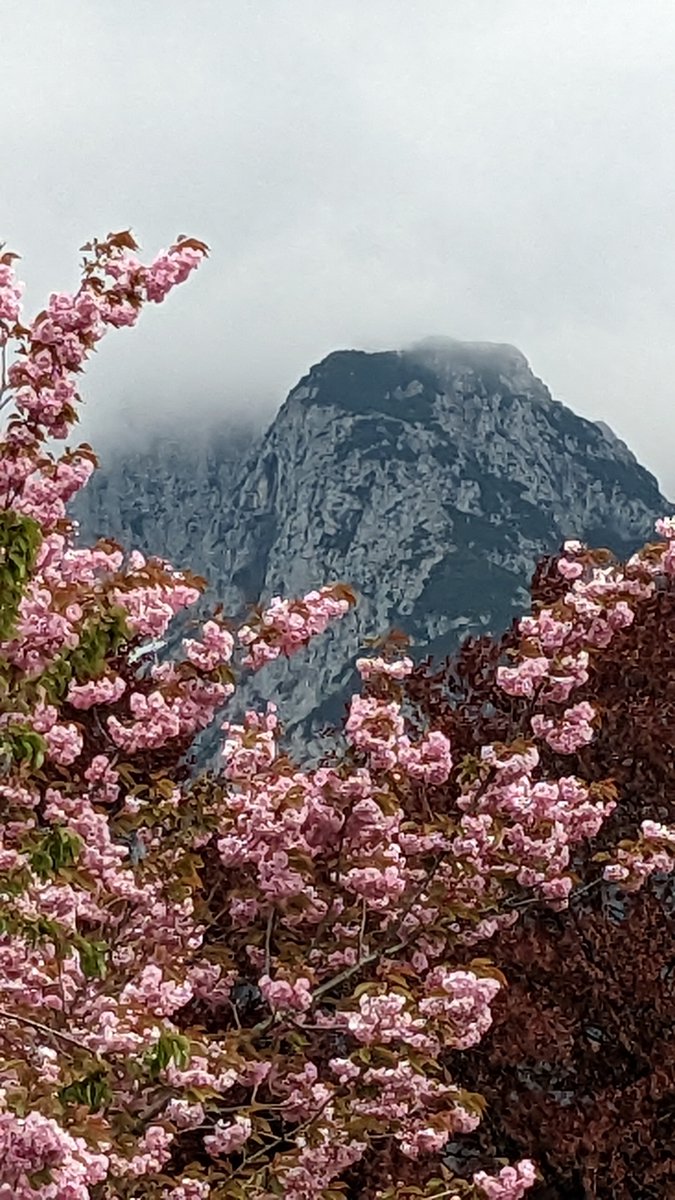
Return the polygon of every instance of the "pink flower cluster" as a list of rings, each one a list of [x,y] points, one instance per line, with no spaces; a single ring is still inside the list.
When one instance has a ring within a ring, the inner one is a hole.
[[[182,246],[180,244],[176,247],[172,247],[169,252],[162,252],[144,272],[144,282],[147,298],[156,303],[161,303],[175,286],[185,281],[193,270],[199,266],[203,258],[203,251],[193,246]]]
[[[55,608],[53,592],[38,577],[30,582],[20,602],[15,635],[3,648],[4,653],[12,663],[29,675],[36,676],[62,651],[75,648],[79,640],[78,630],[83,614],[81,607],[75,603],[71,603],[62,610]]]
[[[399,764],[410,778],[437,786],[445,783],[449,778],[453,764],[450,743],[447,737],[440,731],[431,731],[416,744],[412,744],[406,735],[400,739],[397,748],[397,759]]]
[[[35,731],[41,734],[45,741],[47,755],[54,762],[66,767],[74,762],[80,755],[83,744],[82,735],[76,724],[70,723],[62,723],[58,721],[58,712],[55,706],[38,704],[33,711],[31,722]]]
[[[282,979],[272,980],[267,974],[259,977],[259,988],[265,1000],[269,1005],[273,1012],[284,1011],[305,1012],[310,1008],[312,1001],[311,983],[309,979],[303,976],[298,978],[292,983]]]
[[[120,789],[119,776],[107,755],[95,755],[84,773],[84,778],[91,786],[93,798],[99,803],[114,803],[118,798]]]
[[[449,1026],[451,1044],[460,1049],[471,1047],[479,1042],[492,1024],[490,1005],[500,988],[499,982],[491,977],[478,977],[474,972],[453,970],[443,967],[437,967],[427,974],[425,982],[426,997],[419,1002],[419,1010],[426,1017],[440,1018]]]
[[[487,1200],[521,1200],[526,1191],[533,1186],[536,1181],[536,1172],[534,1164],[530,1159],[523,1159],[514,1167],[504,1167],[497,1176],[491,1176],[482,1171],[475,1174],[473,1181],[481,1189]]]
[[[649,597],[655,585],[639,575],[647,569],[642,559],[634,563],[632,576],[618,566],[596,567],[579,542],[566,542],[564,556],[557,564],[560,572],[572,585],[557,610],[543,606],[535,616],[527,616],[520,621],[519,628],[523,640],[521,656],[513,667],[498,667],[497,681],[508,694],[556,703],[565,703],[574,689],[589,681],[589,652],[607,647],[617,632],[632,624],[635,614],[633,605]]]
[[[432,1053],[438,1044],[426,1034],[426,1021],[412,1012],[405,996],[396,992],[383,992],[378,994],[367,994],[360,997],[357,1010],[344,1016],[345,1026],[358,1042],[364,1045],[402,1043],[415,1049]]]
[[[125,723],[113,714],[107,718],[107,725],[112,741],[120,748],[132,753],[142,749],[159,748],[172,739],[190,737],[211,724],[217,711],[234,691],[233,685],[192,677],[178,677],[171,663],[153,669],[152,673],[156,681],[168,683],[173,693],[167,698],[160,685],[149,692],[133,691],[129,698],[129,708],[132,721]]]
[[[178,1130],[193,1129],[202,1125],[205,1119],[205,1111],[202,1102],[191,1103],[184,1099],[174,1098],[169,1101],[162,1115],[174,1124]]]
[[[344,589],[333,585],[307,593],[301,600],[291,601],[275,596],[256,621],[240,627],[238,637],[241,644],[247,648],[247,655],[242,662],[256,670],[283,654],[290,656],[307,644],[311,638],[323,632],[331,621],[343,617],[349,610],[352,600],[343,594]]]
[[[336,1179],[361,1158],[367,1147],[366,1143],[348,1138],[341,1132],[332,1127],[319,1128],[311,1145],[305,1135],[298,1135],[297,1140],[299,1152],[293,1165],[282,1168],[283,1195],[288,1200],[317,1200],[330,1184],[331,1180]]]
[[[540,714],[535,714],[531,720],[531,726],[535,736],[545,740],[554,751],[561,754],[571,754],[592,741],[594,735],[591,723],[596,715],[593,706],[584,701],[565,710],[558,720],[547,718]]]
[[[228,868],[251,868],[264,900],[279,901],[302,895],[318,921],[326,909],[306,871],[314,860],[321,855],[328,840],[334,838],[340,827],[341,819],[325,801],[313,779],[300,773],[275,775],[271,772],[240,784],[239,791],[230,799],[230,815],[217,842],[221,862]],[[299,858],[304,858],[306,870],[301,872],[295,864]]]
[[[79,371],[96,343],[103,337],[107,326],[116,327],[135,324],[144,301],[159,302],[202,261],[206,247],[177,244],[161,255],[147,268],[110,241],[106,258],[99,256],[96,266],[100,273],[88,272],[77,294],[53,293],[46,308],[30,326],[20,358],[9,369],[9,382],[16,391],[16,406],[35,427],[42,426],[51,437],[64,438],[73,422],[72,403],[77,398],[73,375]],[[0,278],[0,310],[6,322],[18,320],[20,292],[10,267],[2,264]]]
[[[514,667],[499,667],[497,671],[497,681],[504,691],[513,696],[530,697],[534,695],[536,687],[546,679],[550,666],[548,658],[543,656],[526,656]]]
[[[110,1160],[113,1176],[135,1179],[159,1173],[169,1160],[175,1135],[160,1125],[149,1125],[139,1142],[135,1153],[130,1158],[112,1153]]]
[[[203,627],[201,641],[190,639],[184,639],[183,646],[188,660],[205,671],[212,671],[217,667],[230,662],[234,648],[234,638],[229,632],[214,621],[207,621]]]
[[[71,683],[68,689],[67,698],[74,707],[81,710],[86,710],[96,705],[111,705],[118,701],[126,690],[126,681],[119,676],[106,675],[83,684]]]
[[[233,1122],[227,1123],[221,1121],[217,1122],[213,1133],[204,1137],[204,1144],[207,1151],[213,1158],[223,1158],[240,1151],[252,1133],[252,1122],[247,1116],[237,1116]]]
[[[394,701],[386,702],[374,696],[365,696],[355,695],[351,697],[349,714],[345,727],[345,731],[353,745],[367,754],[370,766],[374,769],[387,770],[395,766],[397,759],[396,749],[399,739],[404,735],[404,723],[399,704]]]
[[[585,838],[593,837],[616,806],[612,800],[592,800],[587,785],[572,776],[553,780],[533,780],[532,775],[539,762],[538,751],[532,746],[524,754],[484,747],[482,761],[491,768],[491,778],[468,787],[458,803],[464,814],[452,843],[457,862],[472,866],[468,875],[454,867],[443,867],[442,873],[451,894],[499,897],[505,885],[497,880],[512,877],[523,887],[532,887],[558,907],[563,906],[573,884],[568,872],[571,846]]]
[[[605,880],[619,884],[623,891],[630,892],[639,889],[650,876],[656,873],[670,874],[675,868],[675,829],[650,820],[646,820],[641,823],[640,837],[631,845],[621,845],[614,853],[616,861],[606,865],[603,872]]]
[[[144,584],[141,580],[136,586],[123,590],[119,588],[113,589],[111,593],[111,601],[125,611],[130,628],[138,634],[148,637],[161,637],[166,631],[174,616],[183,609],[192,606],[199,598],[198,589],[183,584],[179,573],[173,573],[174,577],[171,582],[150,584]],[[138,565],[141,570],[146,563],[143,559]]]
[[[358,1113],[378,1119],[396,1130],[395,1136],[403,1153],[411,1159],[441,1152],[452,1134],[472,1132],[479,1125],[479,1117],[466,1110],[454,1085],[441,1082],[416,1068],[403,1057],[395,1067],[370,1068],[362,1075],[368,1098],[356,1101],[355,1108]]]
[[[405,733],[405,725],[400,706],[396,701],[386,701],[375,696],[354,695],[351,699],[349,715],[344,729],[352,744],[367,755],[370,768],[374,770],[391,770],[398,765],[411,778],[435,785],[446,783],[452,767],[451,747],[447,737],[439,731],[430,731],[418,744],[413,744]],[[398,677],[389,671],[389,678]]]
[[[226,777],[231,780],[243,781],[252,778],[268,769],[276,758],[276,738],[279,723],[276,714],[276,705],[269,703],[265,715],[252,711],[246,713],[244,726],[224,721],[221,729],[226,735],[222,748]]]
[[[174,1188],[167,1189],[162,1193],[163,1200],[209,1200],[211,1193],[211,1189],[210,1184],[206,1181],[194,1179],[190,1179],[186,1177],[182,1181],[178,1186]]]
[[[145,301],[159,302],[204,258],[199,243],[180,242],[145,268],[130,251],[134,241],[120,234],[96,245],[77,295],[55,294],[27,332],[13,331],[20,348],[9,372],[17,408],[0,451],[3,505],[38,521],[42,541],[1,656],[7,665],[0,734],[14,726],[41,734],[47,755],[37,768],[3,754],[0,782],[0,872],[4,881],[0,979],[0,1200],[91,1200],[101,1191],[174,1200],[205,1200],[231,1179],[254,1200],[282,1191],[291,1200],[316,1200],[358,1160],[393,1143],[423,1171],[453,1135],[475,1129],[479,1104],[435,1066],[444,1050],[473,1048],[487,1032],[499,983],[478,959],[465,968],[466,947],[518,919],[511,906],[526,890],[563,907],[572,888],[571,849],[596,833],[614,805],[573,776],[542,778],[536,744],[488,745],[454,777],[452,746],[439,729],[412,733],[399,686],[414,669],[410,658],[369,657],[356,663],[367,692],[351,699],[346,745],[318,767],[302,769],[283,752],[275,706],[224,724],[223,772],[189,780],[184,755],[232,691],[229,666],[238,647],[250,668],[295,652],[349,610],[354,597],[338,584],[289,602],[276,597],[234,636],[218,614],[183,644],[184,659],[148,664],[144,638],[162,639],[174,616],[197,601],[203,583],[161,561],[102,542],[91,551],[75,546],[64,507],[92,472],[93,456],[85,446],[53,462],[42,444],[72,427],[78,371],[107,328],[134,324]],[[660,527],[668,543],[623,568],[599,566],[581,544],[568,542],[558,564],[562,601],[522,620],[520,653],[498,673],[503,690],[519,697],[533,735],[559,753],[572,754],[590,741],[597,716],[591,701],[570,704],[572,691],[592,681],[594,657],[632,621],[661,574],[675,573],[675,519]],[[619,847],[604,876],[629,887],[675,863],[675,832],[646,821],[636,844]],[[494,1176],[479,1171],[473,1185],[491,1200],[519,1200],[536,1179],[526,1159]],[[94,678],[78,664],[98,623],[110,632],[112,649]],[[9,265],[0,261],[0,330],[14,321],[19,297]],[[63,1099],[84,1084],[105,1090],[91,1105]],[[185,1177],[170,1172],[190,1154]]]
[[[142,970],[138,978],[127,983],[120,996],[120,1004],[127,1006],[135,1006],[156,1016],[171,1016],[192,1000],[193,990],[188,981],[178,982],[166,977],[164,971],[157,964],[148,964]]]
[[[15,272],[10,262],[0,258],[0,345],[6,337],[6,327],[12,325],[18,321],[21,310],[21,301],[24,287],[17,280]]]
[[[16,1117],[10,1111],[0,1112],[0,1200],[53,1200],[57,1197],[66,1197],[70,1200],[90,1200],[92,1187],[106,1179],[109,1165],[108,1155],[90,1149],[84,1138],[71,1136],[54,1121],[34,1111],[23,1117]],[[32,1182],[43,1172],[48,1179],[44,1184]]]
[[[387,678],[400,681],[407,677],[413,670],[413,661],[407,656],[397,660],[389,661],[377,656],[370,658],[359,658],[356,662],[356,669],[364,681],[380,678]]]

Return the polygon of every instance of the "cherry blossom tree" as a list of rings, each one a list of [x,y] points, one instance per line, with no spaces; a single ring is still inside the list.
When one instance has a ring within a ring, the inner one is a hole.
[[[160,302],[205,259],[204,244],[184,237],[145,267],[128,231],[87,245],[79,291],[56,295],[27,327],[20,323],[20,296],[11,254],[0,258],[0,329],[3,401],[10,412],[0,451],[0,1200],[169,1200],[463,1197],[517,1200],[536,1184],[531,1158],[496,1161],[462,1179],[448,1164],[448,1146],[480,1126],[485,1100],[454,1066],[485,1038],[506,979],[483,952],[484,943],[514,926],[527,903],[565,912],[578,886],[574,857],[622,805],[620,791],[608,780],[548,769],[550,750],[563,755],[591,745],[602,717],[588,689],[596,660],[625,635],[674,569],[673,523],[661,522],[660,538],[625,565],[601,565],[574,543],[557,564],[570,589],[562,609],[542,607],[524,621],[511,663],[496,667],[500,692],[527,703],[527,726],[511,738],[466,747],[443,727],[406,716],[405,689],[413,663],[388,649],[359,661],[363,689],[350,700],[343,748],[317,767],[305,768],[284,754],[275,706],[229,721],[221,716],[238,674],[300,650],[355,602],[344,584],[325,585],[296,601],[274,598],[237,629],[219,610],[190,630],[175,658],[150,665],[144,649],[199,599],[204,580],[108,541],[81,548],[65,507],[96,466],[90,446],[53,454],[47,443],[66,439],[76,419],[77,375],[107,328],[135,324],[144,303]],[[630,886],[671,865],[674,838],[668,826],[648,821],[632,840],[606,849],[603,876]],[[223,723],[221,771],[192,777],[187,759],[195,737],[216,718]]]

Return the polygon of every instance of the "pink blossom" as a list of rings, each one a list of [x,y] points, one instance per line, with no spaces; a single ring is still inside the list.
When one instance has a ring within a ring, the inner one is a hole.
[[[438,1154],[444,1147],[450,1138],[450,1130],[441,1128],[437,1129],[432,1126],[425,1126],[417,1129],[401,1142],[401,1148],[404,1154],[411,1158],[417,1158],[425,1154]]]
[[[541,656],[524,658],[513,668],[499,667],[497,671],[497,680],[499,684],[508,694],[516,696],[533,696],[535,685],[545,678],[549,668],[549,663],[547,658]]]
[[[178,982],[165,977],[159,966],[151,964],[144,967],[139,977],[127,983],[120,996],[120,1003],[127,1005],[136,1005],[158,1016],[170,1016],[189,1002],[193,994],[192,985],[186,981]]]
[[[252,1133],[252,1121],[246,1116],[236,1116],[233,1122],[228,1124],[221,1121],[217,1122],[212,1134],[205,1136],[204,1143],[207,1152],[214,1158],[225,1157],[233,1153],[239,1152]]]
[[[259,980],[259,988],[265,1000],[275,1012],[284,1010],[304,1012],[310,1008],[312,1003],[312,994],[310,981],[305,977],[299,977],[292,983],[282,979],[272,981],[268,975],[262,975]]]
[[[451,1041],[454,1046],[464,1049],[477,1044],[489,1028],[492,1022],[490,1003],[500,989],[498,981],[490,977],[479,977],[469,971],[453,971],[438,967],[429,973],[424,985],[428,996],[420,1001],[419,1008],[424,1015],[438,1017],[442,1015],[452,1028]]]
[[[480,1188],[488,1200],[520,1200],[527,1190],[533,1186],[536,1181],[536,1170],[531,1160],[523,1159],[514,1167],[504,1167],[497,1176],[490,1176],[485,1172],[481,1171],[475,1174],[473,1178],[474,1183]]]
[[[597,716],[592,706],[585,701],[565,710],[558,720],[546,718],[541,714],[535,714],[531,720],[532,729],[536,736],[543,738],[554,751],[563,754],[570,754],[587,744],[593,739],[594,732],[590,722]]]
[[[164,1111],[164,1116],[174,1124],[179,1130],[196,1128],[203,1123],[205,1115],[203,1105],[199,1102],[191,1104],[186,1100],[174,1098],[170,1100]]]
[[[88,709],[98,704],[113,704],[123,695],[126,689],[126,682],[120,677],[105,676],[82,684],[70,683],[68,691],[68,700],[75,707],[79,709]]]
[[[226,630],[213,621],[207,621],[202,629],[202,642],[186,638],[183,643],[188,660],[205,670],[211,671],[220,665],[228,663],[231,659],[234,648],[234,637]]]
[[[439,731],[431,731],[416,745],[411,744],[407,737],[399,738],[397,746],[397,758],[406,773],[412,778],[437,786],[446,782],[450,774],[453,763],[449,739]]]
[[[13,1188],[12,1196],[17,1200],[42,1200],[41,1192],[33,1188],[29,1181],[31,1177],[43,1171],[49,1171],[52,1184],[51,1195],[66,1197],[70,1200],[91,1200],[90,1188],[107,1178],[109,1162],[108,1155],[91,1150],[82,1137],[72,1137],[53,1120],[33,1110],[25,1117],[15,1117],[9,1112],[0,1112],[0,1196],[6,1188]]]
[[[389,661],[377,656],[372,658],[359,658],[356,662],[356,668],[362,679],[369,680],[378,676],[391,678],[398,681],[403,679],[410,674],[413,669],[413,660],[406,656],[399,660]]]
[[[655,523],[655,530],[664,538],[671,540],[675,540],[675,516],[659,518]]]
[[[287,601],[276,595],[255,622],[242,626],[238,632],[239,642],[249,650],[243,664],[256,669],[282,654],[290,656],[307,644],[311,638],[323,632],[331,621],[342,618],[349,610],[350,601],[340,594],[340,589],[335,586],[326,586],[317,591],[311,591],[298,601]]]
[[[576,579],[583,575],[584,568],[582,563],[570,561],[568,558],[560,558],[557,563],[558,572],[566,579],[571,580]]]
[[[163,1196],[163,1200],[208,1200],[211,1193],[210,1184],[206,1181],[184,1178],[178,1186],[164,1191]]]

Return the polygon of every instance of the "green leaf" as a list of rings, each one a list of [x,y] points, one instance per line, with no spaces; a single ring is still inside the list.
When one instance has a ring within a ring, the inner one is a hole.
[[[105,1071],[99,1069],[76,1081],[74,1081],[59,1090],[58,1095],[63,1104],[70,1104],[85,1105],[93,1112],[99,1111],[112,1097],[111,1089]]]
[[[145,1057],[145,1063],[152,1077],[156,1078],[173,1062],[180,1069],[184,1069],[190,1061],[190,1044],[187,1038],[182,1035],[164,1031],[156,1043]]]
[[[107,961],[108,947],[105,942],[87,940],[78,936],[75,942],[80,958],[80,965],[84,975],[88,978],[95,978],[104,979],[107,973]]]
[[[14,630],[20,602],[26,581],[32,574],[42,536],[39,524],[31,518],[9,509],[0,512],[0,640],[10,640]]]
[[[57,874],[61,869],[73,866],[78,859],[82,845],[82,839],[75,833],[62,826],[54,826],[45,833],[37,844],[31,849],[29,860],[33,871],[41,878],[45,879]]]

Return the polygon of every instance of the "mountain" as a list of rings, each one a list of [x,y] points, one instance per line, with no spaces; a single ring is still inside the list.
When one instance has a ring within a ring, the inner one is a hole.
[[[277,697],[292,743],[310,748],[317,727],[338,721],[354,674],[354,660],[364,641],[395,626],[411,634],[417,654],[448,654],[466,634],[502,630],[528,603],[527,587],[535,561],[571,536],[627,554],[651,534],[654,519],[669,508],[654,478],[607,426],[581,418],[555,400],[515,347],[432,338],[401,352],[333,352],[300,380],[263,436],[239,433],[231,442],[222,430],[197,447],[186,428],[181,441],[106,464],[77,502],[84,540],[106,533],[205,574],[228,612],[237,615],[250,603],[273,594],[297,595],[326,581],[345,580],[360,593],[356,610],[294,660],[274,663],[242,689],[246,703]]]
[[[80,537],[85,544],[102,535],[117,537],[125,546],[138,548],[209,574],[211,559],[215,559],[217,572],[222,550],[222,514],[229,510],[236,467],[259,434],[257,429],[242,424],[228,425],[227,429],[205,429],[203,420],[191,428],[187,413],[184,426],[169,435],[142,442],[134,449],[105,446],[99,453],[101,465],[84,491],[78,495],[70,513],[80,521]]]

